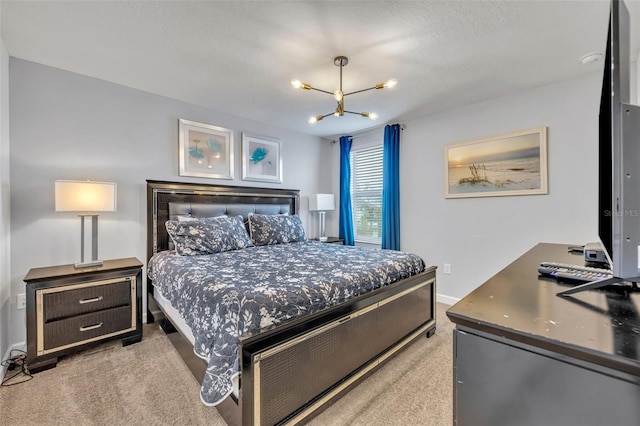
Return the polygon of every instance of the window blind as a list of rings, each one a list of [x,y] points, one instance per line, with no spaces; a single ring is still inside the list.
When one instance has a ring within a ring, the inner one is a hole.
[[[382,216],[383,161],[383,146],[379,146],[351,151],[351,191],[355,240],[362,242],[381,244]]]

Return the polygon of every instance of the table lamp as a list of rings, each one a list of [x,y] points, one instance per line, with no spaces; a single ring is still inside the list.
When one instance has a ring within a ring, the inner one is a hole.
[[[327,238],[325,234],[325,215],[326,211],[331,211],[335,209],[335,203],[334,194],[316,194],[309,197],[309,211],[319,211],[319,241],[326,242]]]
[[[81,212],[77,215],[81,217],[81,261],[73,266],[77,268],[99,266],[103,264],[102,260],[98,260],[97,248],[98,244],[98,212],[116,212],[116,184],[108,182],[74,181],[59,180],[55,180],[55,212]],[[92,256],[91,261],[85,262],[85,217],[91,217],[92,221],[92,233],[91,237],[92,251]]]

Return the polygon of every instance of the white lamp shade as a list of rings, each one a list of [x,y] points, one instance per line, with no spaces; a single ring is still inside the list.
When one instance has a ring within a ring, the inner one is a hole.
[[[335,201],[334,194],[316,194],[309,197],[309,211],[330,211],[335,209]]]
[[[108,182],[74,181],[58,180],[55,183],[55,211],[60,212],[116,212],[116,184]]]

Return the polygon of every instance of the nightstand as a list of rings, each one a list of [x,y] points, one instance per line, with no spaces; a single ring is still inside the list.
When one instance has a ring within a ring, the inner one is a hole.
[[[344,244],[344,239],[343,239],[336,237],[327,237],[327,241],[326,241],[322,243],[339,244]],[[314,238],[310,240],[317,242],[320,242],[318,238]]]
[[[59,356],[71,353],[112,338],[121,338],[123,346],[141,341],[142,335],[142,322],[141,318],[142,302],[141,286],[142,282],[142,263],[136,258],[107,260],[100,266],[75,269],[73,264],[31,269],[24,278],[26,284],[27,350],[27,365],[32,373],[55,367]]]

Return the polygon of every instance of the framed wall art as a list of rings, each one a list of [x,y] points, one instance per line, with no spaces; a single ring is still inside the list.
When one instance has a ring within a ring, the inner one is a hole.
[[[520,195],[547,194],[547,127],[541,127],[483,139],[449,145],[445,146],[445,198],[451,198],[501,196]]]
[[[222,179],[234,179],[234,173],[234,142],[232,130],[221,127],[180,119],[179,124],[179,176],[189,176]]]
[[[282,183],[282,171],[281,142],[280,140],[242,133],[242,179],[250,181],[271,182]]]

